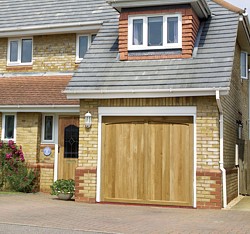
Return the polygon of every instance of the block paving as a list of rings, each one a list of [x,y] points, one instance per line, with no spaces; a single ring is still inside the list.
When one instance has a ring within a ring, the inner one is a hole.
[[[249,233],[250,227],[249,217],[250,205],[250,201],[249,197],[244,197],[240,202],[244,201],[244,208],[249,204],[249,209],[242,210],[237,209],[237,204],[235,209],[225,210],[171,208],[148,206],[121,205],[107,204],[92,204],[80,203],[72,201],[62,201],[51,195],[42,193],[36,194],[24,194],[12,195],[0,194],[0,226],[16,225],[22,231],[25,225],[27,230],[32,230],[35,226],[39,231],[42,227],[45,230],[52,228],[63,230],[63,233],[72,233],[76,231],[80,233],[175,233]]]

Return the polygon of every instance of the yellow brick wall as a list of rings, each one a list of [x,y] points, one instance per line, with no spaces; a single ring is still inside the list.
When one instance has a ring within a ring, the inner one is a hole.
[[[51,191],[50,185],[51,186],[53,182],[53,178],[54,172],[53,168],[41,168],[40,171],[40,191],[50,193]]]
[[[217,208],[221,201],[217,201],[220,191],[220,183],[219,158],[219,115],[215,97],[215,96],[211,97],[207,97],[201,98],[197,97],[181,98],[170,98],[148,99],[125,99],[103,100],[81,100],[80,117],[79,148],[79,159],[78,166],[81,168],[95,170],[97,166],[98,140],[98,107],[145,106],[197,106],[197,117],[196,122],[197,132],[197,171],[211,170],[215,171],[218,175],[216,175],[216,182],[215,182],[212,174],[204,181],[203,174],[197,176],[197,184],[198,202],[210,202],[211,208],[213,205]],[[89,189],[81,189],[82,185],[78,184],[80,192],[79,196],[84,198],[78,200],[83,200],[87,198],[91,198],[96,191],[95,185],[87,188]],[[87,111],[90,111],[92,115],[92,125],[91,129],[86,129],[84,126],[84,116]],[[93,179],[94,175],[92,173],[91,178]],[[214,185],[213,183],[219,183]]]
[[[228,96],[222,97],[222,103],[224,114],[224,163],[225,163],[224,167],[229,171],[233,170],[235,166],[235,144],[237,144],[238,139],[237,132],[238,126],[236,123],[237,120],[241,120],[243,124],[243,134],[242,139],[247,141],[248,137],[248,80],[242,80],[240,74],[240,55],[241,49],[237,43],[235,50],[235,56],[233,66],[233,70],[231,80],[231,84],[229,94]],[[228,202],[234,198],[238,195],[237,188],[237,173],[227,173],[227,188]]]
[[[1,53],[0,60],[0,72],[2,72],[6,71],[7,59],[7,49],[8,39],[4,38],[0,38],[0,55]]]
[[[40,128],[41,124],[41,114],[39,113],[17,113],[17,122],[16,137],[16,141],[17,145],[22,145],[25,158],[26,162],[31,163],[36,163],[38,160],[38,158],[40,150],[39,148],[41,140],[41,132]]]
[[[33,36],[33,66],[10,66],[6,67],[7,63],[7,53],[8,39],[0,39],[0,52],[1,56],[0,61],[0,73],[27,72],[46,72],[69,71],[74,71],[77,66],[75,62],[76,58],[76,34],[70,34],[49,35],[41,36]]]
[[[233,168],[235,165],[235,145],[237,142],[237,127],[236,120],[241,120],[243,123],[243,138],[244,140],[248,139],[248,84],[248,80],[242,80],[240,77],[240,46],[236,45],[235,57],[233,67],[233,71],[231,81],[230,91],[228,96],[222,97],[222,102],[224,114],[224,160],[226,168]]]

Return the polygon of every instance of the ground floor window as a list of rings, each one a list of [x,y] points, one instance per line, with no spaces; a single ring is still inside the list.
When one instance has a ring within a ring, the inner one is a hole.
[[[54,116],[52,115],[45,115],[43,116],[42,133],[42,141],[45,142],[53,142],[54,140]]]
[[[3,114],[2,123],[2,139],[5,140],[15,140],[16,130],[16,114],[12,114],[12,113],[10,114]]]

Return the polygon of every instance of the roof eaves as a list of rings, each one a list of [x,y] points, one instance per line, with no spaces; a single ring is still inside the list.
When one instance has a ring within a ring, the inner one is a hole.
[[[109,4],[119,12],[121,12],[121,9],[124,8],[143,7],[152,6],[171,5],[190,4],[194,9],[200,18],[209,18],[207,17],[211,15],[211,12],[206,0],[178,0],[180,1],[172,0],[107,0],[108,5]]]
[[[68,99],[98,99],[121,98],[147,98],[151,97],[154,98],[167,97],[202,96],[212,96],[216,94],[216,91],[220,91],[221,96],[222,95],[227,95],[229,91],[229,88],[215,87],[211,88],[189,88],[165,89],[161,89],[137,90],[71,90],[67,89],[63,91],[67,96]]]
[[[17,27],[13,27],[6,29],[7,28],[0,29],[0,37],[22,36],[31,35],[55,34],[61,33],[65,33],[76,32],[86,30],[99,30],[101,26],[103,23],[103,21],[91,21],[89,22],[83,22],[71,23],[55,24],[37,25],[33,26]]]
[[[220,5],[233,12],[241,14],[245,12],[245,10],[235,6],[223,0],[211,0],[214,2]]]

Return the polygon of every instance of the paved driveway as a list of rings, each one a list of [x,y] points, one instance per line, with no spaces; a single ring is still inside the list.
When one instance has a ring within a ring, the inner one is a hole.
[[[204,210],[140,206],[111,205],[103,204],[91,204],[77,203],[73,201],[64,201],[58,200],[54,197],[46,194],[39,193],[37,194],[0,195],[0,233],[95,233],[250,233],[250,212],[238,210]]]

